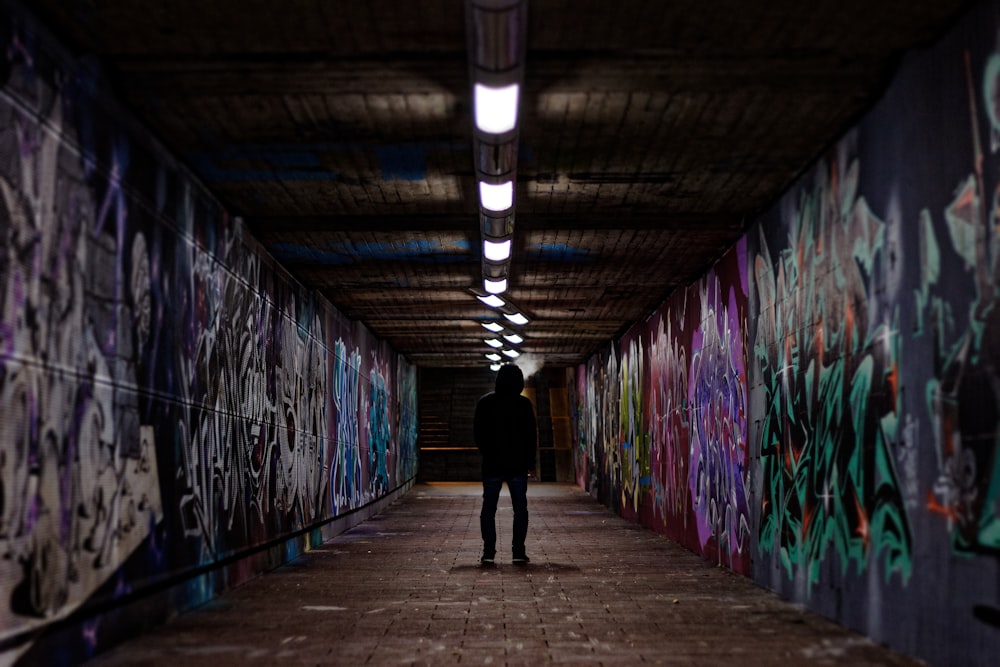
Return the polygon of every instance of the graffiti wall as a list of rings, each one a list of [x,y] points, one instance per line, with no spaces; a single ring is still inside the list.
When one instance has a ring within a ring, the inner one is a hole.
[[[883,99],[762,217],[715,267],[689,288],[671,296],[648,320],[574,371],[577,481],[607,505],[786,596],[893,647],[937,664],[988,665],[1000,651],[1000,158],[1000,7],[990,1],[977,8],[934,47],[909,54]]]
[[[629,517],[745,574],[749,574],[750,520],[747,492],[747,387],[746,354],[747,283],[745,270],[746,248],[742,242],[697,283],[673,296],[643,324],[636,325],[619,341],[575,371],[576,459],[577,481],[600,500]]]
[[[50,628],[80,621],[77,635],[44,663],[80,662],[116,630],[106,619],[116,604],[321,526],[406,484],[416,474],[416,371],[384,344],[288,277],[214,200],[116,108],[95,66],[68,57],[26,18],[6,8],[0,16],[0,480],[0,662],[7,664],[31,651]],[[194,584],[173,601],[178,609],[205,601],[215,590]]]

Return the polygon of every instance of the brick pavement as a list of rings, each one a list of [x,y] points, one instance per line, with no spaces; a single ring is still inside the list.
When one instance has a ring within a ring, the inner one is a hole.
[[[652,664],[693,666],[824,665],[921,665],[788,602],[664,538],[616,517],[573,485],[533,483],[529,488],[529,566],[511,565],[509,549],[511,510],[505,489],[498,514],[497,566],[481,568],[478,523],[480,487],[475,484],[419,484],[384,512],[301,557],[91,661],[88,665],[174,665],[219,667],[261,665],[615,665]]]

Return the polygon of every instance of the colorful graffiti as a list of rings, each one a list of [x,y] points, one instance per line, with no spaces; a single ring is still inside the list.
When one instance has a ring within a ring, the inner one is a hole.
[[[885,226],[857,193],[859,163],[852,161],[818,166],[812,189],[803,189],[796,205],[784,207],[783,223],[789,230],[788,243],[774,261],[763,238],[753,263],[760,310],[752,352],[767,396],[760,440],[764,483],[761,500],[760,549],[777,552],[790,577],[798,567],[806,571],[808,584],[816,584],[829,549],[864,572],[872,555],[884,554],[884,573],[908,576],[912,566],[911,538],[890,446],[896,440],[902,410],[898,390],[899,330],[890,314],[874,318],[867,288],[885,241]]]
[[[623,468],[621,476],[622,480],[621,497],[622,506],[637,510],[645,492],[650,488],[650,437],[646,425],[645,396],[643,382],[644,365],[643,358],[643,349],[638,340],[634,339],[622,345],[619,402],[619,421],[622,431],[618,439],[620,443],[620,460]]]
[[[406,361],[316,295],[307,293],[276,265],[233,219],[116,108],[89,65],[81,67],[20,17],[0,24],[5,76],[0,93],[0,557],[0,662],[8,664],[35,647],[52,625],[74,614],[82,619],[77,645],[60,638],[60,662],[80,662],[116,631],[115,625],[85,610],[100,607],[113,616],[117,600],[172,578],[182,578],[326,522],[404,485],[416,475],[416,373]],[[212,586],[192,585],[175,602],[180,610],[213,594]]]
[[[995,7],[988,4],[959,24],[939,46],[914,56],[879,104],[800,179],[703,278],[674,294],[644,323],[575,370],[577,478],[595,497],[697,551],[857,630],[938,664],[994,664],[1000,603],[992,582],[1000,566],[1000,163],[1000,53],[997,49]],[[645,437],[648,441],[648,495],[645,488]]]
[[[334,382],[333,398],[337,417],[337,454],[331,472],[335,513],[350,508],[356,503],[363,502],[365,492],[361,483],[362,476],[360,446],[362,434],[359,429],[359,414],[363,414],[359,387],[360,381],[361,355],[357,347],[348,354],[346,345],[342,339],[337,339],[335,348],[333,378]]]
[[[141,259],[145,243],[139,234],[128,248],[134,254],[132,279],[127,285],[121,270],[93,279],[105,263],[122,268],[125,246],[114,244],[118,223],[128,216],[113,180],[105,197],[84,186],[84,166],[77,163],[62,173],[63,186],[57,188],[64,127],[62,99],[54,97],[36,120],[4,103],[0,110],[0,239],[0,416],[0,554],[0,580],[7,589],[8,607],[0,606],[0,627],[16,628],[20,618],[29,628],[76,606],[111,574],[121,554],[130,553],[148,537],[163,513],[158,483],[155,432],[139,413],[135,392],[127,389],[137,381],[138,357],[146,340],[146,280]],[[125,323],[136,320],[137,341],[122,336]],[[102,230],[109,215],[117,222],[107,234]]]
[[[577,394],[578,442],[577,474],[594,496],[739,572],[748,572],[751,530],[747,494],[747,432],[745,332],[747,285],[741,262],[746,252],[731,252],[703,281],[668,300],[644,326],[634,328],[613,348],[578,370]]]
[[[968,50],[964,59],[971,120],[972,149],[971,172],[960,180],[943,214],[949,245],[973,277],[973,295],[964,316],[937,286],[942,272],[941,253],[929,212],[924,211],[920,228],[924,258],[918,302],[926,307],[935,344],[935,376],[927,382],[926,397],[937,443],[938,476],[928,497],[928,508],[945,517],[955,551],[1000,554],[1000,455],[997,444],[1000,419],[1000,323],[997,319],[1000,295],[1000,177],[996,177],[991,205],[987,205],[984,145],[980,137],[977,91],[981,93],[991,139],[990,152],[994,159],[1000,147],[997,141],[1000,131],[997,102],[1000,85],[1000,53],[993,53],[986,59],[981,87],[975,86]]]
[[[619,402],[621,387],[617,372],[618,362],[615,350],[609,347],[605,353],[594,357],[579,371],[575,413],[577,417],[577,442],[575,467],[577,478],[591,494],[602,502],[614,507],[620,506],[624,499],[621,481],[621,468],[619,463],[621,454],[621,434],[618,427],[621,410]]]
[[[714,541],[717,550],[714,559],[745,572],[750,535],[747,489],[747,422],[745,342],[746,283],[741,281],[725,290],[717,272],[713,271],[699,285],[697,302],[702,306],[699,325],[692,333],[688,390],[690,451],[689,480],[700,544],[704,551]],[[746,255],[741,241],[732,255],[740,266],[736,274],[741,280],[745,275],[742,264]]]
[[[652,489],[654,512],[664,529],[671,520],[681,521],[683,529],[691,513],[691,495],[688,486],[690,454],[690,417],[688,409],[688,371],[687,354],[691,342],[683,339],[685,319],[684,302],[680,308],[657,314],[650,346],[651,396],[654,425],[652,436]]]
[[[388,475],[390,450],[390,428],[389,424],[390,416],[388,412],[389,398],[387,394],[387,385],[384,373],[378,367],[377,360],[373,360],[369,381],[369,412],[367,422],[369,426],[370,437],[369,463],[371,491],[376,497],[388,490],[389,479]]]

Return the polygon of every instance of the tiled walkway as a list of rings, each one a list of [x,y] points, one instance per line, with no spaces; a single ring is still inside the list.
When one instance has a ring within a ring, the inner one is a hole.
[[[388,510],[291,563],[235,589],[215,601],[94,660],[93,665],[249,666],[256,665],[430,665],[651,664],[750,667],[760,665],[919,665],[787,602],[661,537],[614,516],[573,485],[533,484],[529,489],[530,524],[528,546],[531,563],[525,567],[511,565],[509,549],[499,551],[496,568],[481,568],[478,518],[481,488],[474,484],[418,485]],[[511,511],[505,490],[498,516],[499,544],[509,544]]]

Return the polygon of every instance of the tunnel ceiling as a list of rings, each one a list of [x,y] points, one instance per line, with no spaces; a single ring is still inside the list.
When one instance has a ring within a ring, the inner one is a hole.
[[[463,3],[459,0],[389,1],[268,0],[34,0],[29,4],[78,54],[101,57],[117,92],[148,128],[246,225],[290,273],[422,367],[483,366],[487,349],[479,323],[495,314],[471,295],[482,283],[478,204],[472,147],[471,90]],[[960,13],[964,2],[827,0],[690,1],[634,0],[530,0],[517,168],[515,233],[508,295],[530,318],[521,350],[550,365],[574,365],[649,313],[673,290],[693,281],[736,241],[756,214],[769,205],[880,96],[905,51],[932,43]]]

